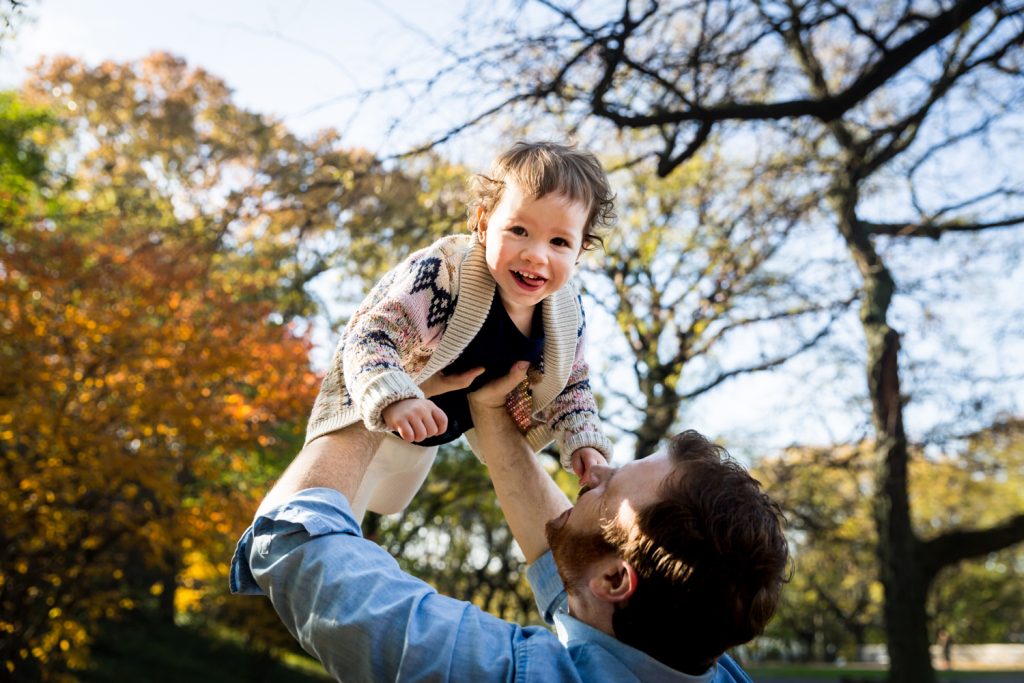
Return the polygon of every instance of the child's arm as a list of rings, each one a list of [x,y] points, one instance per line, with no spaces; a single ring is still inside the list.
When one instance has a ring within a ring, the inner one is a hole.
[[[429,359],[434,347],[444,330],[453,307],[452,286],[459,261],[435,246],[418,253],[391,271],[374,289],[352,319],[346,331],[341,361],[345,384],[367,427],[375,431],[389,430],[383,415],[384,408],[406,399],[425,400],[424,393],[413,379]],[[427,417],[427,410],[420,403],[416,415]]]
[[[428,399],[411,398],[398,401],[386,407],[382,412],[382,418],[388,429],[399,434],[405,440],[412,443],[444,433],[447,428],[447,417],[439,407]],[[427,397],[467,388],[472,382],[485,368],[479,367],[458,374],[448,375],[439,372],[421,384],[420,388]]]
[[[584,359],[586,326],[584,322],[579,332],[573,366],[565,388],[544,411],[542,416],[552,431],[559,448],[563,468],[577,473],[575,454],[583,449],[596,451],[606,461],[610,460],[612,452],[611,443],[602,433],[596,403],[590,387],[588,366]],[[585,458],[585,468],[599,461],[591,454],[580,453],[580,459]]]

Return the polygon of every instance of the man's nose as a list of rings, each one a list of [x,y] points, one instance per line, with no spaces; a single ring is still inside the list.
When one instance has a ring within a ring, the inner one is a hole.
[[[586,486],[590,488],[596,488],[602,483],[608,479],[614,470],[614,468],[607,465],[595,464],[588,469],[580,480],[581,486]]]

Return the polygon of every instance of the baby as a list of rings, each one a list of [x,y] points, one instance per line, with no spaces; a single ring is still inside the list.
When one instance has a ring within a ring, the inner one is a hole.
[[[551,142],[519,142],[496,159],[489,174],[473,177],[469,235],[448,236],[411,255],[376,284],[346,326],[312,411],[305,442],[362,420],[369,430],[389,432],[374,457],[351,506],[360,519],[366,509],[387,515],[404,509],[425,479],[438,447],[465,434],[472,449],[475,443],[466,395],[485,383],[506,374],[517,361],[530,362],[529,378],[507,397],[508,409],[535,451],[556,439],[563,467],[582,477],[590,467],[611,457],[610,444],[602,433],[583,355],[585,324],[580,297],[571,278],[581,253],[601,240],[596,231],[612,219],[612,195],[604,170],[592,154]]]

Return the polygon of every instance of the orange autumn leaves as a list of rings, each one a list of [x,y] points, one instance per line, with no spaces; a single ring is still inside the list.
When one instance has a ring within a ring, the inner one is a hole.
[[[185,219],[175,214],[173,197],[143,179],[128,159],[102,177],[87,173],[89,154],[82,155],[78,169],[58,167],[64,151],[73,148],[33,110],[5,108],[0,127],[33,127],[32,137],[60,172],[51,176],[27,167],[0,176],[0,195],[11,199],[0,207],[0,506],[4,521],[0,529],[0,679],[60,680],[64,671],[88,664],[88,645],[99,623],[147,601],[171,598],[187,579],[195,596],[223,593],[231,547],[279,466],[297,447],[319,382],[309,367],[309,339],[279,313],[278,290],[266,285],[278,263],[249,263],[216,239],[218,219],[202,216]],[[185,578],[185,569],[200,564],[213,568],[197,580]]]
[[[263,449],[289,447],[297,439],[318,383],[308,367],[308,340],[269,320],[269,303],[246,299],[244,289],[228,294],[208,272],[208,258],[185,248],[100,230],[93,238],[69,231],[32,227],[16,232],[3,258],[1,286],[3,377],[0,395],[0,503],[6,520],[0,532],[8,559],[3,563],[1,630],[34,635],[2,640],[3,659],[17,666],[29,658],[46,668],[49,658],[84,643],[83,626],[132,605],[133,573],[151,558],[158,563],[183,552],[224,551],[221,537],[241,530],[265,481],[247,480]]]
[[[309,366],[308,318],[324,311],[310,284],[328,272],[347,275],[331,298],[357,297],[371,279],[408,251],[463,222],[460,169],[443,165],[419,171],[387,166],[363,150],[346,150],[333,130],[302,140],[276,120],[237,107],[223,81],[170,55],[158,53],[136,62],[89,65],[66,56],[43,59],[20,92],[0,96],[0,507],[6,517],[0,536],[0,666],[16,680],[59,679],[63,670],[87,665],[88,642],[101,621],[142,605],[179,618],[245,628],[250,643],[265,647],[291,639],[267,613],[264,601],[226,600],[226,571],[236,538],[251,518],[259,498],[298,449],[319,382]]]

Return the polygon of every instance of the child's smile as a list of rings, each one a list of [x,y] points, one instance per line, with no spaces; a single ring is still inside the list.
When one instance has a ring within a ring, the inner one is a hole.
[[[513,271],[513,275],[519,284],[529,291],[533,291],[536,289],[541,287],[546,282],[546,278],[523,271]]]

